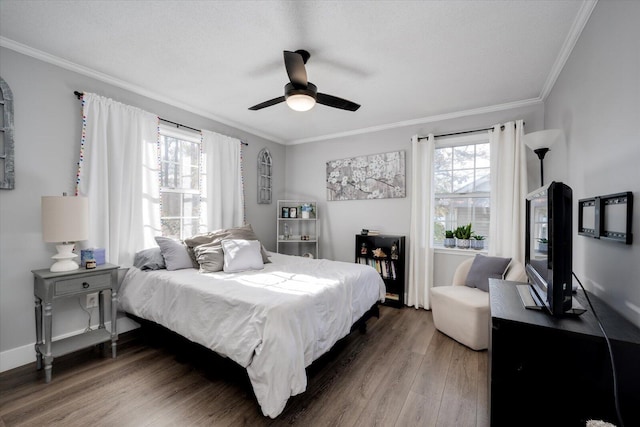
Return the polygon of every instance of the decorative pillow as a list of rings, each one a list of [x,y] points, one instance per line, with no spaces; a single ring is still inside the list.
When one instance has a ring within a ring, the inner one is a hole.
[[[238,227],[224,230],[229,233],[227,238],[230,239],[253,240],[259,241],[252,228],[251,224],[248,224],[242,227]],[[263,263],[270,263],[267,251],[261,244],[260,246]]]
[[[184,240],[190,255],[195,264],[195,269],[199,266],[202,272],[212,272],[222,270],[223,257],[223,253],[221,249],[221,242],[226,239],[259,240],[253,231],[251,225],[247,224],[246,226],[218,230],[207,233],[195,235]],[[266,250],[261,244],[261,252],[263,263],[271,263]],[[207,245],[207,251],[200,251],[200,255],[207,254],[204,259],[200,259],[195,249],[202,245]],[[208,264],[203,268],[201,261],[203,261]],[[210,248],[216,248],[220,250],[213,250]]]
[[[223,270],[224,254],[222,247],[221,240],[219,241],[215,241],[197,246],[193,249],[196,260],[198,262],[201,273],[215,272]]]
[[[165,237],[157,236],[155,239],[160,248],[161,253],[164,259],[167,270],[176,270],[189,268],[193,268],[193,264],[187,251],[187,247],[182,243],[173,239]]]
[[[471,266],[465,282],[465,285],[469,287],[475,287],[488,293],[489,287],[488,279],[491,278],[503,279],[506,270],[511,262],[511,258],[490,257],[477,254]]]
[[[147,249],[137,252],[135,255],[133,265],[138,268],[142,270],[152,270],[165,269],[166,267],[165,262],[159,247]]]
[[[222,241],[222,248],[224,252],[224,263],[223,270],[228,273],[245,271],[250,270],[260,270],[264,268],[261,252],[261,246],[259,240],[250,240],[231,239]]]
[[[188,252],[191,258],[195,268],[197,268],[200,266],[194,249],[199,246],[205,244],[209,244],[215,239],[217,234],[224,232],[226,230],[217,230],[211,232],[200,234],[184,239],[184,242],[187,247]],[[221,265],[220,269],[223,267]]]

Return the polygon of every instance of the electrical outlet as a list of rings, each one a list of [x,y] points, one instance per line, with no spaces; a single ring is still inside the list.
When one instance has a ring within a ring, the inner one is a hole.
[[[86,308],[88,309],[98,307],[98,293],[91,293],[86,295]]]

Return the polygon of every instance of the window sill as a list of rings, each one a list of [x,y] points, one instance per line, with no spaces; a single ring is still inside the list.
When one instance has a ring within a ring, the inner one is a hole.
[[[447,248],[440,246],[433,246],[434,253],[452,254],[457,255],[463,255],[474,256],[479,253],[480,254],[487,255],[488,251],[486,248],[481,250],[471,249]]]

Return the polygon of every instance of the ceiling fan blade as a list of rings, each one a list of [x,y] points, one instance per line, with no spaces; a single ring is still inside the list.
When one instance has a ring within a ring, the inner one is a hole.
[[[284,96],[280,96],[280,97],[275,98],[250,107],[249,110],[259,110],[285,101],[285,97]]]
[[[359,109],[360,105],[350,101],[334,96],[321,93],[317,93],[316,99],[317,103],[332,107],[350,111],[355,111]]]
[[[284,57],[285,67],[290,80],[292,84],[298,88],[307,88],[307,75],[305,67],[305,61],[303,57],[300,53],[288,51],[284,51]]]

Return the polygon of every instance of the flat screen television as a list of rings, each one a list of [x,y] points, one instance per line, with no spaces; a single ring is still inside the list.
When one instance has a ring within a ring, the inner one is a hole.
[[[553,182],[528,194],[526,200],[525,268],[532,293],[537,305],[545,307],[553,316],[562,316],[566,314],[580,314],[572,308],[572,188],[560,182]]]

